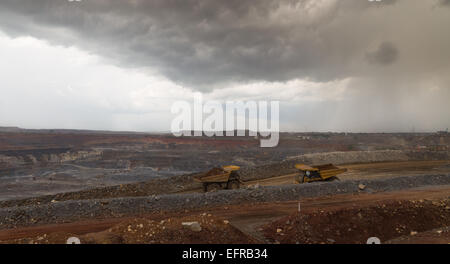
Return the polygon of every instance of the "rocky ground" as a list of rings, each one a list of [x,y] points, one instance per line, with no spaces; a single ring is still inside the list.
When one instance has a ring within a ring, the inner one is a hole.
[[[266,237],[275,243],[302,244],[319,244],[323,243],[330,244],[341,244],[345,243],[350,244],[361,243],[365,244],[370,237],[376,237],[383,241],[387,241],[399,237],[409,235],[414,236],[421,232],[435,229],[450,226],[450,199],[442,199],[444,200],[432,201],[419,200],[415,201],[399,201],[391,203],[381,203],[375,206],[363,208],[348,208],[344,210],[324,212],[319,209],[315,212],[308,214],[304,214],[298,213],[278,220],[264,227],[264,232]]]
[[[411,233],[408,235],[396,238],[385,242],[387,244],[450,244],[450,227],[439,228],[423,232],[415,233]]]
[[[356,181],[338,181],[309,184],[272,186],[234,190],[227,190],[209,193],[174,194],[158,195],[139,197],[131,197],[104,199],[74,200],[60,202],[55,200],[47,204],[37,204],[29,206],[19,206],[7,207],[0,209],[0,228],[9,228],[32,225],[78,221],[93,218],[105,218],[130,216],[160,211],[175,211],[224,205],[230,205],[246,203],[288,201],[295,200],[301,197],[318,197],[327,195],[383,192],[417,188],[424,186],[439,186],[450,185],[450,174],[443,175],[424,175],[384,179]]]
[[[40,225],[31,227],[0,230],[0,243],[66,243],[68,238],[76,236],[83,243],[199,243],[203,244],[220,243],[365,243],[369,237],[378,237],[382,243],[448,243],[450,184],[446,187],[425,187],[407,191],[385,192],[374,194],[362,193],[358,194],[325,196],[300,199],[301,208],[299,212],[298,201],[241,204],[168,212],[155,212],[137,217],[111,218],[73,222],[65,224]]]
[[[217,244],[221,243],[226,244],[247,244],[258,242],[231,225],[228,220],[219,219],[207,213],[203,213],[198,215],[178,218],[168,218],[156,221],[144,218],[135,218],[120,223],[106,230],[99,232],[86,234],[81,236],[71,233],[59,232],[41,235],[34,237],[5,241],[1,241],[0,243],[29,244],[65,244],[70,237],[76,237],[84,244]]]

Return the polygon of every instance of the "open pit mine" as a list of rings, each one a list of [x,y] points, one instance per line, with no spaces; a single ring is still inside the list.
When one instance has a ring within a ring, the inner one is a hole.
[[[0,132],[0,244],[62,244],[73,242],[85,244],[259,244],[366,244],[369,239],[375,238],[383,244],[450,243],[450,135],[446,133],[361,134],[355,133],[281,133],[278,148],[260,148],[256,137],[175,137],[169,134],[124,133],[66,130],[31,130],[3,128]]]

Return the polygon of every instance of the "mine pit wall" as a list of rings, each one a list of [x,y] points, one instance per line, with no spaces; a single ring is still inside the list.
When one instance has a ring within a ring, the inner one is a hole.
[[[63,163],[83,160],[96,161],[101,159],[103,152],[98,150],[80,151],[69,151],[71,150],[66,148],[64,149],[48,149],[38,150],[40,149],[21,151],[4,151],[0,152],[0,173],[12,173],[17,170],[24,170],[29,172],[31,174],[34,167],[45,166],[53,164],[59,164]]]
[[[13,207],[0,209],[0,229],[34,225],[60,223],[99,218],[109,218],[137,216],[164,211],[179,211],[226,205],[233,205],[245,203],[293,201],[303,198],[330,195],[369,192],[395,191],[427,186],[450,186],[450,173],[440,175],[424,175],[384,179],[319,183],[304,185],[293,185],[262,187],[255,189],[245,189],[202,194],[198,193],[188,194],[173,194],[157,196],[130,198],[119,198],[60,202],[35,206]],[[358,187],[362,182],[366,187],[363,192]]]
[[[248,181],[262,179],[284,175],[297,172],[293,165],[298,163],[313,164],[319,164],[332,163],[338,165],[342,165],[354,163],[385,162],[422,160],[449,160],[450,152],[400,151],[387,150],[383,151],[364,151],[338,152],[307,154],[289,158],[282,162],[269,164],[261,166],[242,167],[240,171],[242,181]],[[124,193],[124,195],[128,194],[130,189],[135,191],[136,196],[145,196],[153,194],[172,193],[187,191],[198,190],[202,188],[202,184],[194,181],[193,177],[199,173],[194,173],[167,177],[163,177],[157,178],[141,183],[124,184],[119,186],[112,186],[92,189],[76,192],[78,199],[107,198],[112,193],[117,194]],[[58,195],[61,197],[46,196],[48,202],[54,199],[64,199],[65,195],[71,196],[72,193]]]
[[[10,167],[14,167],[28,165],[36,165],[42,163],[61,163],[89,159],[99,159],[102,155],[102,151],[97,150],[85,151],[76,151],[72,152],[68,149],[63,149],[47,150],[42,150],[18,151],[12,151],[11,150],[9,154],[8,151],[3,151],[6,153],[0,153],[0,164]]]

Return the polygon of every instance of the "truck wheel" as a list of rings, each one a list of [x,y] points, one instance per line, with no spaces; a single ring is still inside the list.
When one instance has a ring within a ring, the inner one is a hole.
[[[228,182],[227,187],[227,189],[238,189],[240,188],[240,184],[239,181],[235,180]]]
[[[306,177],[304,173],[303,172],[298,174],[295,177],[295,181],[300,184],[306,183],[305,182],[305,177]]]
[[[334,181],[340,181],[340,179],[338,177],[334,176],[330,178],[325,181],[331,181],[329,182]]]
[[[221,184],[213,183],[212,184],[208,184],[206,188],[207,193],[208,192],[212,192],[217,191],[221,189],[222,189],[220,185]]]

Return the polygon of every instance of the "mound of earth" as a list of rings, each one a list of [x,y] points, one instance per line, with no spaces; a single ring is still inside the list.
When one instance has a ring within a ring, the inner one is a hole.
[[[155,221],[143,218],[138,218],[120,223],[105,231],[78,236],[68,233],[58,233],[46,234],[31,238],[20,239],[12,241],[4,241],[0,243],[39,244],[65,244],[70,237],[78,237],[82,244],[223,244],[251,244],[257,241],[243,233],[234,227],[226,220],[220,219],[208,214],[204,213],[199,215],[179,218],[170,218],[159,221]],[[199,223],[200,229],[191,228],[188,224],[193,222]]]
[[[296,243],[305,244],[313,244],[324,243],[329,244],[340,243],[344,244],[349,243],[367,243],[368,238],[373,237],[379,238],[381,242],[391,240],[402,236],[413,235],[438,228],[450,226],[450,199],[436,201],[428,201],[424,200],[414,201],[401,201],[362,208],[351,208],[342,210],[325,212],[326,211],[316,211],[310,214],[296,214],[283,218],[263,227],[264,234],[271,242],[292,244]]]
[[[44,234],[37,236],[29,238],[17,239],[16,240],[0,241],[0,244],[66,244],[68,239],[72,237],[77,237],[77,235],[71,233],[63,232],[57,232],[49,234]]]
[[[446,227],[444,228],[440,228],[433,230],[410,235],[409,236],[405,236],[391,240],[386,242],[386,244],[431,244],[435,243],[442,244],[446,244],[450,243],[450,227]]]

